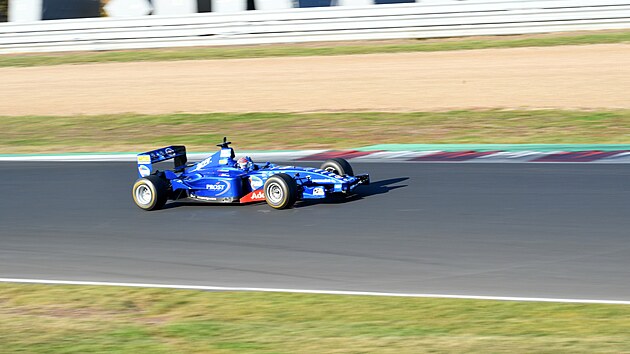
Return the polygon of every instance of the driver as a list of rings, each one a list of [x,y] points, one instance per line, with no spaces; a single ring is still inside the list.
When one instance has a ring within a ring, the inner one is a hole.
[[[249,156],[245,156],[247,157],[242,157],[237,160],[236,167],[244,170],[247,169],[251,168],[255,165]]]

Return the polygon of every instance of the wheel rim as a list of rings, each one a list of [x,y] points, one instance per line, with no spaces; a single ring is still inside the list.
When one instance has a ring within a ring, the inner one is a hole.
[[[326,166],[325,171],[330,172],[336,174],[338,174],[338,172],[335,168],[331,167],[327,167]]]
[[[151,202],[152,198],[152,190],[145,184],[143,184],[138,187],[135,192],[136,199],[138,203],[143,205],[147,205]]]
[[[283,201],[282,200],[284,195],[284,193],[281,187],[278,183],[270,183],[268,187],[267,186],[266,196],[269,201],[274,204],[278,204]]]

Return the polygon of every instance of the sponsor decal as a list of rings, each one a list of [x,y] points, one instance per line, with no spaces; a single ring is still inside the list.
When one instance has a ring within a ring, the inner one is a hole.
[[[322,187],[318,187],[313,189],[313,195],[316,196],[321,196],[325,195],[324,188]]]
[[[137,157],[137,162],[140,163],[151,163],[151,157],[148,155],[140,155],[138,156]]]
[[[251,192],[243,197],[239,200],[242,203],[246,203],[259,201],[263,201],[265,200],[265,196],[264,191],[260,190],[261,191],[255,191]]]
[[[219,164],[227,164],[228,162],[228,160],[226,159],[220,159],[219,162]]]
[[[199,180],[204,177],[201,174],[197,173],[193,174],[190,175],[184,177],[187,182],[194,182]]]
[[[169,156],[173,156],[175,155],[175,151],[171,148],[169,147],[164,150],[166,155]]]
[[[312,181],[315,183],[335,183],[336,181],[332,179],[313,179]]]
[[[209,164],[211,160],[210,158],[209,158],[202,161],[197,164],[195,170],[198,170],[203,168]]]
[[[226,185],[221,183],[220,181],[213,184],[206,184],[206,189],[213,191],[223,191],[226,187]]]
[[[219,196],[225,194],[230,188],[230,183],[226,181],[217,181],[216,183],[212,184],[206,184],[206,189],[211,191],[220,192],[216,195]]]
[[[250,176],[249,181],[250,181],[250,185],[253,191],[254,190],[258,189],[263,186],[263,181],[260,177],[256,176]]]
[[[220,152],[220,157],[224,157],[228,158],[231,157],[231,150],[229,149],[222,149]]]
[[[138,168],[139,174],[143,177],[149,176],[151,174],[151,170],[146,166],[144,165],[140,165]]]
[[[210,197],[200,196],[198,196],[192,193],[190,195],[191,198],[202,200],[215,201],[219,198]]]
[[[264,200],[265,198],[264,192],[263,191],[260,191],[256,192],[252,192],[251,199],[254,200]]]

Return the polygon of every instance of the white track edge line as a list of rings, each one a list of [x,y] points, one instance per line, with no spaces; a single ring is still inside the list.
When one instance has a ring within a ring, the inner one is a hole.
[[[630,305],[630,301],[622,300],[571,299],[557,298],[529,297],[489,296],[467,295],[433,294],[411,293],[372,292],[362,291],[324,290],[293,289],[275,288],[241,287],[205,286],[199,285],[179,285],[139,283],[114,282],[59,280],[7,278],[0,278],[0,283],[16,283],[39,284],[62,285],[110,286],[125,287],[159,288],[189,290],[224,291],[240,291],[263,292],[290,293],[333,295],[376,296],[393,297],[434,298],[455,299],[484,300],[509,301],[536,302],[571,303],[596,304]]]

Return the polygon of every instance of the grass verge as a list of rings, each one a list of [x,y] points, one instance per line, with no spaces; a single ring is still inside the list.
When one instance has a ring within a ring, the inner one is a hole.
[[[217,59],[301,56],[369,54],[378,53],[427,52],[498,48],[537,47],[616,43],[630,43],[630,31],[619,31],[587,32],[513,36],[508,37],[500,36],[479,37],[472,39],[461,38],[453,39],[429,39],[363,42],[353,43],[336,43],[269,45],[229,47],[201,47],[95,52],[82,52],[47,54],[0,55],[0,67],[21,67],[70,64],[153,61]]]
[[[364,353],[475,352],[511,353],[515,352],[566,353],[630,352],[630,307],[618,305],[595,305],[505,302],[491,301],[265,293],[241,293],[107,287],[0,284],[0,352],[59,353],[209,353],[259,352],[264,353]]]
[[[228,136],[238,150],[277,150],[319,148],[324,149],[339,149],[378,144],[522,144],[630,144],[630,110],[604,111],[578,111],[544,110],[522,111],[490,110],[486,111],[418,112],[408,113],[313,113],[307,114],[269,113],[230,114],[226,113],[149,115],[126,114],[118,115],[57,117],[46,116],[0,117],[0,131],[4,132],[0,144],[0,154],[23,153],[110,152],[143,151],[161,146],[176,144],[186,145],[190,151],[210,151],[223,136]]]

